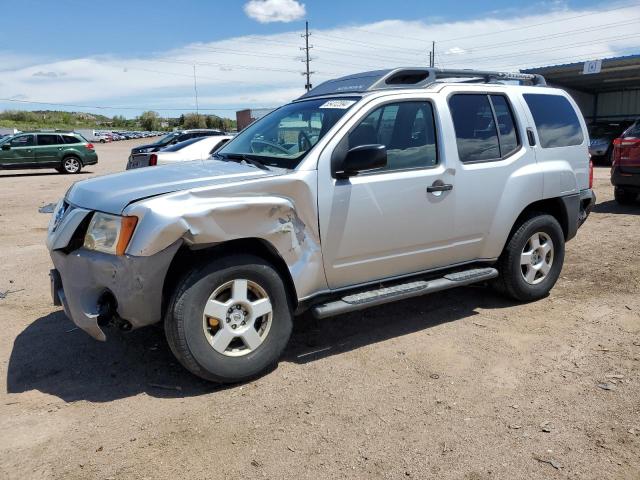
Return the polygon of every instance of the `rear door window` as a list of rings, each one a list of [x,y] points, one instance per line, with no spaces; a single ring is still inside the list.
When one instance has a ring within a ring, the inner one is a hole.
[[[37,136],[37,141],[39,146],[44,146],[57,145],[63,142],[60,141],[60,140],[58,135],[46,134],[40,134],[38,135]]]
[[[450,98],[449,104],[455,128],[458,151],[460,160],[465,163],[470,162],[496,160],[500,158],[500,149],[498,135],[489,98],[487,94],[456,94]]]
[[[573,146],[582,144],[584,137],[581,125],[575,110],[571,104],[565,97],[560,95],[540,94],[524,94],[523,96],[533,116],[542,148],[549,148]]]

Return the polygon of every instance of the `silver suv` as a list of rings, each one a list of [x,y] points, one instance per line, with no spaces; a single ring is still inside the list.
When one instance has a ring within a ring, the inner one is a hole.
[[[105,340],[104,327],[111,325],[127,330],[163,321],[170,348],[185,368],[203,378],[220,382],[243,381],[262,373],[277,361],[289,339],[294,315],[309,309],[319,319],[467,284],[486,282],[512,298],[526,302],[545,297],[558,279],[565,255],[565,242],[573,238],[594,203],[586,126],[572,98],[564,91],[546,87],[542,76],[428,68],[405,68],[363,73],[326,82],[252,124],[217,152],[213,159],[133,171],[77,182],[58,204],[50,224],[47,242],[55,268],[51,272],[52,298],[78,326],[97,339]]]

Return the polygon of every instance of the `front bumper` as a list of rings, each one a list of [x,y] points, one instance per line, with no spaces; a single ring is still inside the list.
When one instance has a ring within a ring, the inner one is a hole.
[[[81,248],[69,253],[58,250],[50,251],[55,268],[51,273],[51,287],[54,304],[62,305],[67,316],[79,327],[98,340],[106,341],[106,336],[100,325],[104,317],[104,302],[107,297],[113,304],[114,311],[110,313],[129,322],[133,329],[159,322],[161,318],[163,286],[167,271],[176,252],[181,244],[181,240],[154,255],[146,257],[120,256],[110,255]]]

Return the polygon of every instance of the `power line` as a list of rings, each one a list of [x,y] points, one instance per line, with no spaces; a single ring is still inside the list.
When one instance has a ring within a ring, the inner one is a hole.
[[[618,40],[640,37],[640,34],[631,34],[622,36],[597,39],[593,39],[571,44],[567,44],[557,47],[550,47],[541,49],[520,51],[513,53],[470,58],[463,60],[466,62],[471,62],[481,60],[499,59],[532,54],[549,52],[552,51],[563,50],[569,47],[576,47],[594,44],[601,42],[613,41]]]
[[[442,55],[464,55],[470,53],[475,53],[476,50],[488,50],[516,44],[526,43],[533,40],[545,40],[574,35],[577,33],[586,32],[592,32],[596,30],[608,29],[613,26],[623,26],[635,24],[640,21],[640,17],[637,17],[630,20],[626,20],[621,22],[615,22],[606,24],[602,24],[598,26],[569,30],[554,34],[548,34],[539,36],[529,37],[517,40],[476,46],[468,50],[464,53],[447,52],[443,52]]]
[[[441,40],[438,39],[439,43],[449,42],[466,39],[498,34],[501,33],[513,31],[517,31],[547,24],[560,22],[572,19],[595,15],[601,15],[601,14],[624,9],[633,8],[640,6],[638,3],[613,8],[568,17],[563,17],[558,19],[527,25],[506,29],[483,33]]]

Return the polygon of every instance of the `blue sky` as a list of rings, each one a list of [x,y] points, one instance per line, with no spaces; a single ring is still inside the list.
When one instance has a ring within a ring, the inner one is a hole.
[[[262,24],[248,17],[243,10],[244,1],[186,0],[111,0],[107,2],[80,0],[53,1],[49,0],[21,0],[14,4],[20,11],[28,12],[28,29],[23,22],[5,20],[0,31],[0,45],[14,46],[21,53],[66,58],[76,56],[106,54],[137,55],[169,49],[194,42],[213,41],[249,33],[259,35],[285,32],[301,27],[303,20],[288,23],[278,22]],[[503,15],[534,13],[541,9],[584,7],[606,3],[590,1],[553,2],[513,0],[494,0],[490,2],[469,1],[429,2],[422,0],[401,0],[393,2],[386,0],[312,0],[303,2],[313,28],[325,29],[338,26],[362,24],[390,19],[436,21],[463,20],[488,17],[493,12]]]
[[[108,2],[20,0],[5,7],[5,11],[25,12],[24,21],[16,21],[21,15],[5,15],[0,33],[0,108],[55,108],[90,111],[105,107],[101,113],[133,116],[149,108],[168,116],[194,109],[193,68],[195,64],[200,108],[231,117],[235,108],[275,106],[302,94],[300,35],[308,18],[312,34],[314,83],[339,75],[370,69],[425,64],[431,40],[436,40],[436,66],[512,69],[530,66],[561,63],[640,52],[640,3],[631,1],[493,1],[429,2],[414,0],[383,1],[287,0],[130,1],[112,0]],[[30,102],[59,103],[49,107]]]

